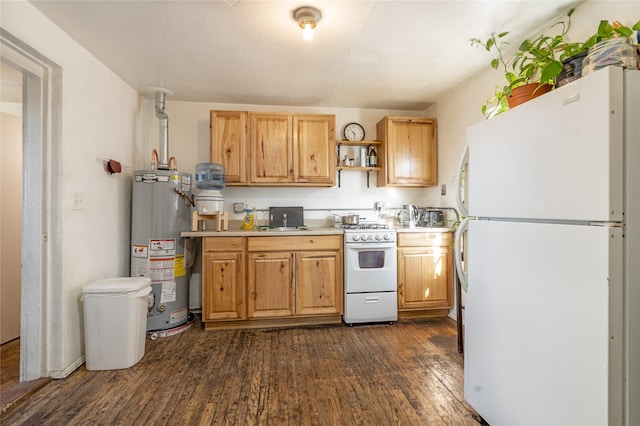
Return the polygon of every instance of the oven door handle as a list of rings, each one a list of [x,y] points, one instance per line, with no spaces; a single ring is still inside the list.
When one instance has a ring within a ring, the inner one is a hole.
[[[395,243],[350,243],[352,242],[344,244],[347,249],[393,249],[396,247]]]

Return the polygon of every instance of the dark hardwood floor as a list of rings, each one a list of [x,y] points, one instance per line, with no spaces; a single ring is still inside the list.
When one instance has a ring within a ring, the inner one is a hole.
[[[19,382],[20,364],[20,340],[19,338],[0,345],[0,400],[1,416],[13,409],[52,380],[49,378],[44,378],[27,382]]]
[[[349,327],[342,325],[279,329],[226,330],[204,331],[198,321],[185,333],[146,342],[146,354],[139,363],[129,369],[108,371],[87,371],[83,366],[63,380],[54,380],[2,418],[2,425],[86,425],[194,425],[198,424],[253,425],[478,425],[471,415],[476,413],[463,399],[463,361],[457,350],[455,322],[447,318],[402,320],[392,325],[379,324]]]

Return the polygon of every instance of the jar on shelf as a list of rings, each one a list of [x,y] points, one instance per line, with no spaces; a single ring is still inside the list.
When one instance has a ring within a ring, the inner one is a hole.
[[[602,41],[589,48],[588,53],[582,64],[582,75],[585,76],[592,72],[608,66],[622,66],[623,68],[634,69],[638,69],[638,54],[636,46],[632,45],[628,37],[619,37]]]

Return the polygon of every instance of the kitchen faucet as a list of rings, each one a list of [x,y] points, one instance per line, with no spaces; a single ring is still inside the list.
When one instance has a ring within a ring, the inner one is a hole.
[[[283,215],[283,228],[287,228],[287,215],[285,212]]]

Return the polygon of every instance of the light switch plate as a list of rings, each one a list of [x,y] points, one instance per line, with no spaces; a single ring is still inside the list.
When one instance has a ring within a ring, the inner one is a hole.
[[[84,193],[72,193],[72,210],[84,210],[85,208],[85,202],[84,197],[85,197]]]

